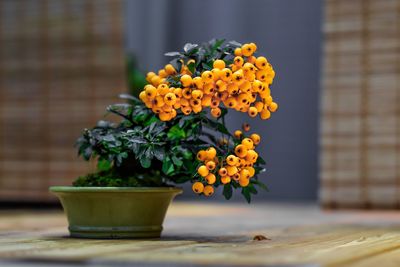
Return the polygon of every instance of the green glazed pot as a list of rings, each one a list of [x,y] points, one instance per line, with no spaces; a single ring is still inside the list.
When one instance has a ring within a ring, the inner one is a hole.
[[[59,198],[67,216],[69,224],[69,232],[72,237],[89,238],[159,238],[163,228],[162,226],[169,204],[175,196],[182,193],[182,189],[173,187],[140,187],[136,188],[130,187],[84,187],[62,186],[50,187],[49,190]]]

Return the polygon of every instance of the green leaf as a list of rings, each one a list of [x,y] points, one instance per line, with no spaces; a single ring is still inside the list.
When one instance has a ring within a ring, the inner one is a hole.
[[[265,160],[261,157],[260,156],[257,158],[257,162],[255,163],[263,165],[266,164]]]
[[[194,73],[195,71],[195,63],[191,63],[187,65],[188,68],[191,73]]]
[[[107,171],[111,168],[112,164],[107,160],[103,159],[99,159],[97,163],[97,167],[98,171]]]
[[[163,161],[165,156],[165,151],[164,147],[160,146],[155,146],[153,150],[154,155],[158,160]]]
[[[176,51],[172,52],[168,52],[163,55],[168,56],[172,56],[170,57],[175,56],[179,56],[182,54],[179,52],[174,52]]]
[[[174,173],[174,166],[171,159],[167,156],[166,158],[165,156],[162,167],[162,172],[167,175],[170,175],[173,171]]]
[[[175,165],[179,167],[183,165],[183,161],[174,155],[173,157],[172,155],[172,160]]]
[[[251,194],[248,188],[246,187],[242,189],[242,192],[241,192],[244,197],[249,204],[251,203]]]
[[[149,168],[151,166],[151,162],[152,158],[153,157],[151,147],[147,148],[141,153],[138,156],[139,161],[143,168]]]
[[[266,191],[269,191],[268,187],[263,183],[260,181],[256,179],[251,179],[251,183],[255,184],[262,189]]]
[[[183,46],[185,47],[183,48],[186,53],[190,52],[191,50],[197,48],[198,46],[197,44],[187,43]]]
[[[255,195],[256,194],[258,193],[256,189],[252,183],[250,183],[247,187],[250,193]]]
[[[232,195],[232,188],[230,184],[225,184],[223,190],[223,194],[226,200],[227,198],[227,200],[231,199]]]
[[[174,125],[168,132],[167,137],[170,139],[174,140],[186,138],[186,134],[184,130],[179,127],[178,125]]]

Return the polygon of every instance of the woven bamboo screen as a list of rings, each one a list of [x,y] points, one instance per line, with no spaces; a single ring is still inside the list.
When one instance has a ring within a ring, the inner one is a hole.
[[[321,183],[320,200],[325,207],[400,208],[400,0],[325,0],[326,6],[324,30],[325,36],[322,113],[322,138]]]
[[[125,83],[125,64],[122,39],[122,0],[1,0],[0,5],[0,200],[12,200],[40,201],[52,199],[47,192],[50,185],[70,185],[75,177],[88,171],[88,164],[77,158],[74,142],[84,127],[91,127],[104,114],[105,108],[110,102],[115,101],[118,94],[124,91]]]

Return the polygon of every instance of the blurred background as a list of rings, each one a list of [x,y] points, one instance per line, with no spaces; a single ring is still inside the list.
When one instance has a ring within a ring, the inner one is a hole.
[[[44,203],[56,201],[47,191],[49,185],[69,185],[79,175],[94,168],[79,158],[73,145],[83,128],[92,126],[104,116],[106,105],[117,101],[117,95],[142,85],[142,75],[149,71],[157,70],[167,63],[164,52],[180,50],[186,42],[199,43],[215,38],[257,43],[259,54],[265,55],[274,67],[277,75],[271,88],[273,97],[280,105],[279,111],[268,121],[254,120],[248,121],[246,115],[231,111],[227,121],[231,130],[238,129],[243,122],[250,122],[253,131],[263,134],[261,153],[267,162],[267,172],[261,177],[271,190],[255,197],[255,202],[270,201],[318,201],[326,208],[354,207],[363,208],[400,208],[400,0],[369,1],[365,0],[247,0],[46,0],[0,0],[0,199],[1,203],[20,202]],[[181,199],[194,197],[188,189]]]

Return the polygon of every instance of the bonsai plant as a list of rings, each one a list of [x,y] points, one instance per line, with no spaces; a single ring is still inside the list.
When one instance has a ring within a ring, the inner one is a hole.
[[[170,63],[156,73],[150,71],[146,77],[148,83],[137,95],[120,95],[127,103],[112,104],[107,109],[109,114],[117,115],[121,120],[115,122],[100,120],[93,129],[85,129],[77,142],[78,152],[84,159],[97,161],[97,172],[80,177],[73,183],[73,187],[52,187],[51,190],[59,196],[69,219],[71,235],[83,237],[158,237],[162,229],[162,223],[169,203],[175,195],[182,191],[174,185],[191,182],[193,193],[207,197],[213,195],[216,188],[223,187],[222,192],[226,199],[230,199],[234,190],[239,190],[250,204],[252,194],[257,194],[257,187],[267,189],[258,176],[263,170],[264,161],[255,150],[260,143],[260,137],[257,133],[248,134],[250,127],[247,123],[243,124],[243,131],[238,130],[231,134],[225,126],[225,117],[229,109],[247,113],[251,117],[259,116],[263,119],[269,119],[279,106],[273,101],[269,88],[275,75],[273,68],[264,56],[255,57],[257,46],[253,43],[243,45],[234,41],[212,40],[201,45],[193,44],[186,44],[182,52],[170,52],[165,55],[173,58]]]

